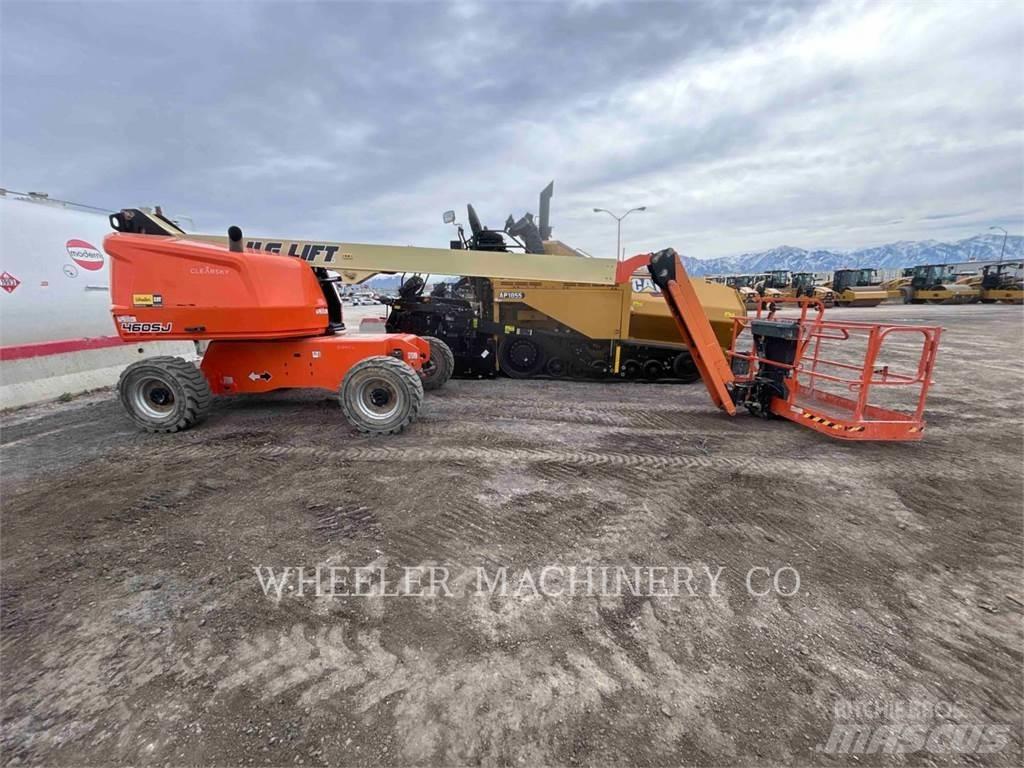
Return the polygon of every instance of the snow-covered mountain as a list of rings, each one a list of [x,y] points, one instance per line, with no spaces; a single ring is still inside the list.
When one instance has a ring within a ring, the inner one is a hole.
[[[1003,240],[1002,235],[980,234],[954,243],[946,243],[933,240],[917,241],[901,241],[884,245],[850,251],[810,250],[789,246],[781,246],[765,251],[708,259],[683,255],[684,266],[691,275],[745,274],[758,273],[774,269],[813,272],[828,272],[842,268],[859,268],[894,269],[921,264],[934,264],[994,261],[999,259]],[[1024,261],[1024,236],[1009,236],[1006,240],[1004,259]],[[398,276],[373,278],[368,285],[378,290],[396,289],[400,281]]]
[[[893,269],[921,264],[957,263],[999,260],[1003,239],[1003,235],[982,234],[952,243],[933,241],[902,241],[884,245],[850,251],[809,250],[788,246],[782,246],[765,251],[711,259],[706,259],[684,256],[684,265],[691,275],[736,274],[756,273],[772,269],[784,269],[795,271],[825,272],[841,268],[867,267],[882,269]],[[1008,236],[1003,259],[1024,260],[1024,236]]]

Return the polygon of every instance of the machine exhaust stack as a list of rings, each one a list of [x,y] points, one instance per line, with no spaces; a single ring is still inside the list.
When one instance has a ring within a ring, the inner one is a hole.
[[[548,240],[551,238],[552,230],[549,224],[550,220],[550,201],[553,195],[553,180],[540,192],[539,213],[539,228],[541,240]]]
[[[236,226],[231,226],[228,230],[229,251],[240,253],[245,250],[242,243],[243,234],[241,229]]]

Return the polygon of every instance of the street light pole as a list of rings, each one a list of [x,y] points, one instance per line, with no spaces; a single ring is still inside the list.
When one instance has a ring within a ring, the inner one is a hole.
[[[621,223],[627,216],[633,212],[641,212],[646,211],[646,206],[642,206],[628,210],[619,217],[610,211],[602,208],[594,208],[592,212],[599,213],[604,212],[616,220],[617,224],[617,237],[616,260],[621,260]]]
[[[999,261],[1000,265],[1002,263],[1004,256],[1007,237],[1007,230],[1000,226],[990,226],[988,230],[992,230],[996,229],[1001,230],[1004,234]]]

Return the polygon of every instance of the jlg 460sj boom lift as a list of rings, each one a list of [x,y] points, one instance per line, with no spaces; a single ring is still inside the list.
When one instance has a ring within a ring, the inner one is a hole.
[[[242,248],[239,229],[229,231],[230,248],[166,235],[168,222],[137,211],[124,211],[111,219],[119,233],[108,237],[104,246],[113,258],[112,287],[115,317],[122,338],[211,339],[200,371],[179,358],[159,358],[134,364],[125,371],[118,389],[132,417],[149,430],[176,431],[204,417],[212,393],[261,392],[282,387],[339,388],[345,413],[361,429],[372,432],[398,431],[413,418],[423,396],[417,370],[430,355],[429,342],[409,334],[348,337],[331,333],[340,325],[340,303],[328,273],[304,261]],[[816,299],[758,298],[756,317],[734,317],[730,350],[725,353],[699,294],[700,284],[690,281],[676,252],[668,250],[602,265],[599,260],[582,260],[595,284],[628,286],[635,271],[647,268],[715,404],[732,416],[741,405],[755,415],[785,418],[834,437],[851,440],[918,440],[924,429],[923,411],[940,338],[941,328],[824,321],[822,301]],[[423,250],[359,245],[368,260],[427,258]],[[505,266],[526,280],[534,269],[547,274],[551,264],[525,259]],[[789,302],[799,304],[800,317],[777,319],[763,308]],[[862,358],[847,349],[830,358],[829,346],[863,342]],[[871,401],[878,392],[906,394],[901,403]],[[466,272],[477,268],[465,259]]]
[[[209,340],[200,368],[178,357],[153,357],[134,363],[123,372],[118,385],[119,397],[133,420],[150,432],[173,432],[193,426],[207,416],[213,394],[261,393],[284,388],[319,388],[337,392],[345,415],[359,431],[378,434],[399,432],[418,415],[424,395],[419,373],[430,354],[429,341],[410,334],[345,335],[335,277],[317,273],[303,261],[242,249],[242,233],[236,226],[229,230],[229,248],[148,232],[147,219],[125,210],[110,217],[115,232],[105,239],[104,248],[111,257],[112,310],[119,336],[126,341],[157,340]]]

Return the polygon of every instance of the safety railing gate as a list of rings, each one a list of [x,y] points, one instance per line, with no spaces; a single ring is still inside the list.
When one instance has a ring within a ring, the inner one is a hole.
[[[734,387],[763,392],[766,381],[772,397],[762,402],[771,413],[839,438],[855,440],[919,440],[925,427],[924,408],[936,359],[941,329],[933,326],[895,325],[824,319],[824,307],[819,299],[759,299],[754,315],[735,319],[730,356],[733,362]],[[798,305],[799,316],[777,317],[777,309],[788,304]],[[755,409],[758,404],[747,401],[748,408]],[[748,351],[740,351],[749,342]]]

